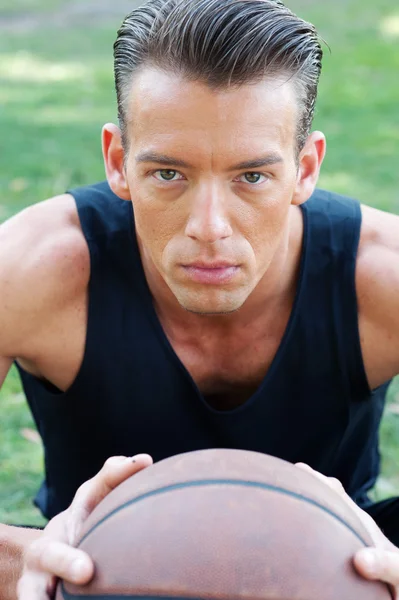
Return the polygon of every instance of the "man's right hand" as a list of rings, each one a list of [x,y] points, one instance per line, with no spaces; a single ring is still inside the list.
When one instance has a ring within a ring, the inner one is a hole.
[[[30,545],[25,555],[25,564],[23,574],[18,585],[18,600],[48,600],[53,597],[58,577],[73,584],[84,585],[90,581],[94,573],[94,566],[89,556],[79,549],[74,548],[85,520],[88,516],[107,494],[129,477],[152,464],[150,455],[142,454],[132,458],[120,457],[115,457],[108,459],[99,473],[80,487],[70,507],[50,521],[39,538]]]

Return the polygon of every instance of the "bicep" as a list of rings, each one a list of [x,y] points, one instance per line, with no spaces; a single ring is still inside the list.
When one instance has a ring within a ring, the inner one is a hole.
[[[43,324],[66,307],[86,284],[89,276],[89,257],[88,248],[81,230],[74,200],[67,195],[37,204],[24,210],[7,221],[0,226],[0,356],[30,358],[35,355],[37,349],[35,343],[39,338]]]
[[[357,274],[357,285],[359,316],[359,329],[364,363],[366,372],[371,389],[378,387],[399,373],[399,254],[396,250],[373,244],[359,255]]]

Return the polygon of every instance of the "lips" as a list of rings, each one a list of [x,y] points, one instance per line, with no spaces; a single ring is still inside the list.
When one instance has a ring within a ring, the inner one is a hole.
[[[223,261],[219,261],[210,263],[206,263],[201,261],[188,265],[184,265],[183,268],[188,278],[197,283],[218,285],[230,283],[239,271],[239,266]]]
[[[221,269],[237,267],[237,265],[224,261],[219,261],[206,263],[206,262],[199,261],[197,262],[186,265],[182,265],[186,268],[207,269],[205,270],[214,269]]]

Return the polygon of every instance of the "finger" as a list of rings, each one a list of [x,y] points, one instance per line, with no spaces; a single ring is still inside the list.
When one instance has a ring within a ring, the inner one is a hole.
[[[95,491],[100,499],[102,499],[125,480],[129,477],[149,466],[152,465],[152,457],[146,454],[140,454],[130,458],[120,457],[113,457],[107,460],[101,470],[93,479],[96,485]]]
[[[299,462],[294,465],[304,470],[306,470],[310,472],[314,472],[314,469],[305,463]]]
[[[101,470],[91,479],[83,484],[78,490],[73,501],[68,514],[68,524],[67,528],[69,532],[70,543],[74,543],[78,536],[82,524],[95,507],[114,489],[129,477],[133,475],[152,464],[152,458],[146,454],[141,454],[133,457],[112,457],[107,460]]]
[[[26,555],[26,567],[30,572],[34,572],[32,576],[37,573],[37,577],[40,577],[40,572],[50,573],[69,582],[82,585],[88,583],[94,575],[94,567],[90,558],[83,551],[74,548],[62,542],[53,540],[44,536],[38,540],[31,544]]]
[[[378,549],[368,548],[360,550],[355,556],[354,561],[355,567],[362,576],[371,580],[380,580],[390,584],[393,586],[399,586],[399,552],[394,552]]]
[[[334,489],[339,492],[343,492],[344,490],[342,483],[337,479],[333,477],[329,477],[315,470],[307,464],[303,463],[296,463],[295,467],[296,466],[312,474],[319,479]]]
[[[295,466],[301,469],[302,470],[306,471],[321,480],[324,481],[328,480],[328,477],[325,476],[308,465],[304,463],[295,463]]]
[[[323,482],[340,495],[341,497],[358,517],[367,530],[371,538],[372,542],[376,545],[380,545],[383,543],[385,547],[390,543],[383,534],[376,523],[369,514],[362,510],[346,492],[341,482],[337,479],[332,477],[328,477],[316,471],[309,466],[303,463],[297,463],[296,466],[311,473],[321,481]]]

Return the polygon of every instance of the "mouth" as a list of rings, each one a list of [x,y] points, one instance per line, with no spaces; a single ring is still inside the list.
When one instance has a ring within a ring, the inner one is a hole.
[[[217,262],[208,263],[202,262],[198,262],[188,265],[182,265],[183,268],[188,278],[194,282],[204,284],[213,284],[213,285],[230,283],[237,274],[241,266],[221,261]]]
[[[227,261],[219,260],[217,261],[196,261],[192,263],[188,264],[184,264],[183,267],[187,268],[212,269],[219,269],[237,267],[238,265],[234,263]]]

